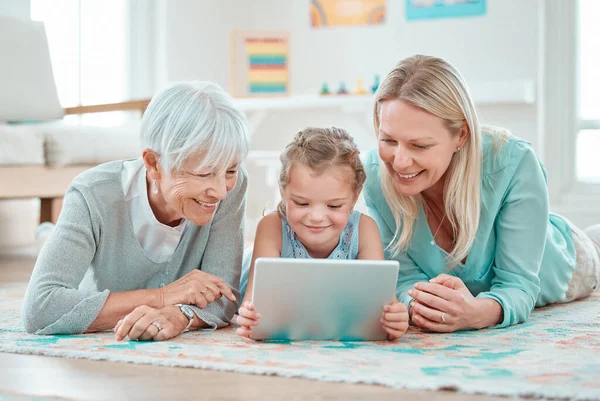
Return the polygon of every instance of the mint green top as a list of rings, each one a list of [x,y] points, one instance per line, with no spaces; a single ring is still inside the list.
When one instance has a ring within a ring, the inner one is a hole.
[[[407,305],[412,299],[407,292],[416,282],[429,280],[442,273],[453,274],[462,280],[474,296],[494,299],[502,305],[504,317],[502,323],[495,327],[504,327],[526,321],[535,306],[542,306],[564,299],[572,273],[576,266],[576,256],[570,227],[562,217],[549,213],[546,171],[528,142],[512,136],[504,143],[496,141],[501,147],[498,154],[495,150],[493,134],[483,132],[482,136],[483,156],[481,179],[481,215],[476,237],[465,264],[460,264],[448,272],[446,260],[447,253],[436,245],[431,245],[433,237],[422,208],[416,221],[411,242],[407,251],[394,257],[386,250],[386,258],[400,261],[400,270],[397,286],[397,295],[400,301]],[[367,178],[364,188],[364,195],[369,213],[376,220],[385,247],[391,242],[396,229],[394,218],[382,192],[380,170],[380,160],[376,149],[368,154],[365,165]]]

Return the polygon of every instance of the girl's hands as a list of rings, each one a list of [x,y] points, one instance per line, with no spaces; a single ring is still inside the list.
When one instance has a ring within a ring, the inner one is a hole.
[[[405,305],[399,302],[395,296],[392,303],[385,305],[380,321],[384,329],[388,334],[389,340],[393,341],[401,337],[406,331],[409,325],[408,320],[408,312]]]
[[[255,311],[254,306],[250,301],[244,301],[238,312],[237,322],[240,327],[236,331],[237,335],[248,338],[250,338],[254,327],[258,325],[261,315]]]

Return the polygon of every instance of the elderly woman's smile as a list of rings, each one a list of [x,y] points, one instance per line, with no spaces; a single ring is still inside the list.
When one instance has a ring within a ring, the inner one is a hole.
[[[202,207],[206,209],[209,209],[214,210],[218,202],[210,203],[206,203],[199,200],[195,199],[195,203],[196,202]]]

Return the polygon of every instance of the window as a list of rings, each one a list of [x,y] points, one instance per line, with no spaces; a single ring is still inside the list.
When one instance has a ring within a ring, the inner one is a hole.
[[[128,1],[120,0],[31,0],[31,19],[44,22],[47,35],[55,80],[60,101],[63,107],[117,102],[129,99],[128,64],[128,33],[127,29]]]
[[[577,71],[578,75],[577,96],[577,115],[578,129],[576,151],[576,174],[577,180],[586,183],[600,183],[600,158],[598,152],[600,148],[600,39],[600,2],[596,0],[580,0],[578,10],[578,60]]]

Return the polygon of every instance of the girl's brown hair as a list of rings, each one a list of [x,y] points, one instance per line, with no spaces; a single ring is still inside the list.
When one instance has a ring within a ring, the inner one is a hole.
[[[359,150],[353,139],[345,130],[338,128],[309,128],[298,132],[282,153],[280,157],[281,167],[279,178],[279,188],[284,189],[288,183],[292,167],[296,164],[300,164],[309,168],[319,175],[334,167],[349,167],[354,173],[353,188],[357,195],[362,189],[366,176],[365,171],[359,156]],[[276,209],[285,216],[286,210],[282,200]]]

